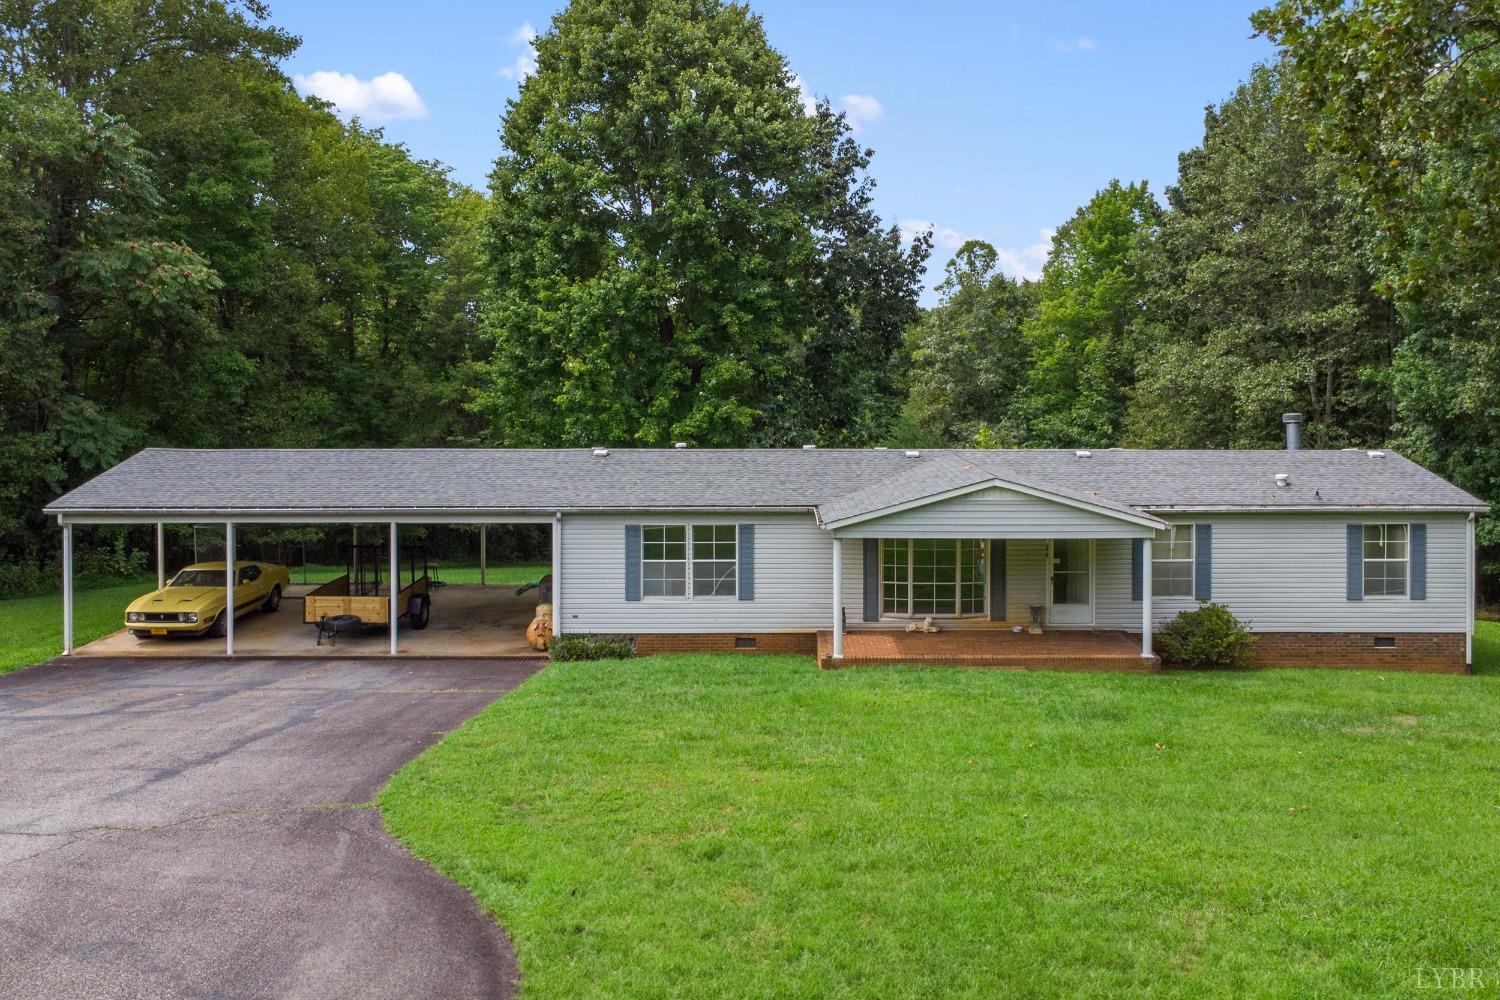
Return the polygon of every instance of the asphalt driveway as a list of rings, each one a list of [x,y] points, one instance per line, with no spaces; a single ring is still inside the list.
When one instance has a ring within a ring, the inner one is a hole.
[[[465,892],[414,858],[385,834],[370,800],[394,770],[537,670],[535,663],[494,661],[134,659],[59,661],[0,679],[0,996],[83,997],[506,997],[513,996],[516,968],[509,940]]]

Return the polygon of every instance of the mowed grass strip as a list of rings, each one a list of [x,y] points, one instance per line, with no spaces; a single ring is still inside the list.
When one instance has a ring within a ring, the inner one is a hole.
[[[1500,974],[1500,681],[1492,674],[1470,677],[1286,670],[1153,676],[900,669],[819,672],[803,657],[680,655],[630,661],[552,665],[399,772],[379,799],[390,832],[473,892],[514,937],[528,997],[875,997],[1322,995],[1409,996],[1433,967],[1488,968],[1491,995]],[[1483,622],[1481,654],[1494,663],[1500,626]]]

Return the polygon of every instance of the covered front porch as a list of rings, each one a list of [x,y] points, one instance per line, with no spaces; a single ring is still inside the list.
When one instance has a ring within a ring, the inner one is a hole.
[[[833,630],[818,632],[818,663],[821,668],[906,664],[1005,669],[1108,670],[1155,671],[1161,666],[1157,656],[1142,656],[1140,636],[1122,631],[1108,630],[1049,631],[1038,634],[1001,628],[970,628],[928,633],[887,630],[850,631],[842,637],[842,656],[835,657]]]

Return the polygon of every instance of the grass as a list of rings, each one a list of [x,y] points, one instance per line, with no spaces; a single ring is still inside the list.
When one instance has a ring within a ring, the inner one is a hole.
[[[0,601],[0,675],[60,655],[62,648],[62,601],[60,593]],[[124,608],[131,600],[155,586],[153,576],[74,591],[74,634],[76,643],[83,644],[122,628]]]
[[[52,594],[0,601],[0,675],[58,656],[62,649],[61,594]],[[74,591],[75,643],[81,645],[111,633],[122,627],[124,608],[131,600],[156,586],[155,575]],[[515,586],[537,580],[551,568],[545,565],[489,566],[486,576],[487,582],[494,585]],[[475,566],[443,566],[440,578],[449,583],[478,583],[479,573]],[[345,571],[343,567],[308,566],[308,578],[315,582],[338,576]],[[301,582],[301,567],[292,570],[293,582]]]
[[[1500,673],[1500,624],[1480,623],[1478,677],[1307,671],[1130,675],[878,669],[820,672],[802,657],[688,655],[550,666],[402,770],[379,797],[389,831],[467,888],[512,934],[529,997],[853,997],[1410,995],[1439,968],[1482,968],[1485,988],[1460,995],[1495,995],[1500,979]]]

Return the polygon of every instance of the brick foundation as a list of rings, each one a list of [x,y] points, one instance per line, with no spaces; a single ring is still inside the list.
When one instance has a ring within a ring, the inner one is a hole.
[[[1469,672],[1465,662],[1465,636],[1461,633],[1310,633],[1267,632],[1256,634],[1256,641],[1252,648],[1252,661],[1256,666],[1394,670],[1418,672],[1460,673]],[[1394,648],[1376,648],[1376,637],[1394,640]]]
[[[764,653],[814,655],[817,649],[816,633],[745,633],[645,634],[636,636],[636,649],[641,656],[675,652],[738,653]],[[736,640],[754,640],[754,647],[737,645]]]

